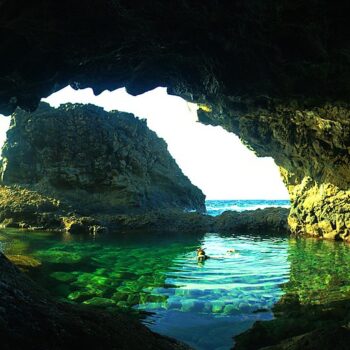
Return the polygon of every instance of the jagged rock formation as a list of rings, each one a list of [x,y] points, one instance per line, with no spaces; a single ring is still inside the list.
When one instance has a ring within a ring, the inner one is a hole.
[[[0,4],[1,38],[1,47],[7,54],[0,58],[0,112],[12,113],[16,105],[26,108],[35,108],[41,97],[70,84],[76,87],[92,87],[95,92],[126,86],[129,92],[138,94],[159,86],[168,86],[174,91],[196,100],[205,96],[211,100],[220,97],[249,97],[264,96],[289,98],[296,95],[300,98],[348,99],[350,94],[350,83],[348,22],[345,14],[349,12],[349,4],[318,0],[310,2],[269,0],[265,1],[217,1],[205,0],[198,2],[178,0],[169,3],[159,0],[132,1],[124,0],[85,0],[84,5],[67,0],[46,2],[44,7],[40,1],[29,4],[19,0],[2,0]]]
[[[127,315],[114,313],[113,315],[86,307],[67,304],[53,301],[47,293],[35,284],[6,259],[4,255],[0,252],[0,324],[1,348],[7,350],[23,349],[24,345],[26,349],[71,349],[81,347],[85,349],[136,349],[145,350],[162,349],[166,350],[171,349],[185,350],[191,348],[169,338],[161,336],[152,332],[133,318]]]
[[[293,102],[288,106],[279,104],[274,101],[267,101],[267,105],[258,109],[247,101],[245,112],[236,111],[222,118],[220,122],[226,129],[239,135],[244,142],[260,156],[272,156],[279,167],[291,199],[291,209],[289,217],[289,224],[292,231],[296,234],[303,234],[325,238],[350,240],[350,159],[349,155],[350,139],[350,108],[346,103],[326,104],[321,107],[313,108]],[[206,123],[211,116],[206,114]],[[212,122],[217,122],[214,116]]]
[[[241,233],[254,233],[259,235],[286,234],[290,232],[288,227],[287,220],[289,210],[285,208],[266,208],[241,212],[227,211],[215,217],[198,213],[185,213],[176,211],[156,212],[140,215],[121,215],[111,218],[111,226],[118,230],[124,230],[128,231],[135,230],[147,231],[188,232],[200,232]]]
[[[10,128],[7,134],[7,140],[3,148],[1,173],[2,183],[8,185],[19,184],[42,195],[54,198],[60,207],[83,214],[109,214],[141,212],[157,209],[172,208],[205,210],[204,195],[182,172],[168,151],[166,143],[147,127],[146,123],[130,114],[117,112],[105,112],[102,108],[91,105],[77,105],[71,104],[61,105],[58,109],[52,108],[47,103],[42,103],[36,112],[30,113],[19,110],[12,115]],[[55,207],[53,202],[50,207]]]

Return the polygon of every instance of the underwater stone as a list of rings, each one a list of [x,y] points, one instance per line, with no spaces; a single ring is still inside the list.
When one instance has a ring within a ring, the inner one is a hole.
[[[30,256],[22,255],[6,255],[7,258],[13,263],[17,266],[23,269],[34,268],[41,266],[41,261]]]
[[[140,298],[138,294],[130,294],[127,299],[127,303],[131,306],[139,304],[139,302]]]
[[[113,299],[116,303],[120,301],[127,301],[127,300],[129,296],[129,294],[127,293],[116,292],[112,295],[111,299]]]
[[[115,303],[112,299],[110,299],[99,297],[95,297],[84,301],[83,304],[91,305],[95,306],[104,307],[112,305],[116,304]]]
[[[70,294],[71,290],[70,285],[66,284],[60,284],[55,286],[55,294],[56,294],[64,298],[65,301],[67,297]]]
[[[75,301],[79,301],[80,298],[85,295],[84,292],[78,291],[74,291],[68,295],[67,298],[67,299]]]
[[[167,305],[167,309],[172,310],[180,310],[182,307],[182,305],[181,301],[168,300]]]
[[[238,313],[239,312],[239,308],[234,305],[230,304],[224,306],[223,313],[228,314]]]
[[[129,308],[129,304],[125,301],[119,301],[115,304],[119,307],[124,308]]]
[[[62,282],[70,282],[75,281],[77,277],[71,273],[67,272],[54,272],[50,274],[51,277]]]
[[[215,313],[221,313],[223,310],[225,306],[225,302],[219,301],[213,301],[212,304],[212,312]]]
[[[83,258],[82,256],[77,253],[68,252],[62,251],[51,250],[48,250],[44,251],[40,251],[35,254],[44,261],[47,262],[51,263],[64,264],[75,264],[80,262]]]

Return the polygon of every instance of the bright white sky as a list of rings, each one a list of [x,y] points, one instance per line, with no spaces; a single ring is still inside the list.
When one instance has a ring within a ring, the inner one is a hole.
[[[242,144],[237,136],[224,130],[220,127],[205,126],[197,122],[196,105],[189,103],[178,97],[167,95],[165,88],[159,88],[141,95],[134,97],[126,93],[125,89],[121,89],[111,92],[106,91],[95,97],[91,89],[87,89],[75,91],[71,87],[67,87],[43,100],[56,107],[60,104],[68,102],[77,103],[91,103],[102,107],[107,111],[116,110],[129,112],[146,119],[148,126],[167,142],[169,150],[186,176],[207,195],[207,199],[289,199],[288,194],[279,174],[277,166],[271,158],[258,158]],[[10,118],[0,117],[0,144],[4,142]]]

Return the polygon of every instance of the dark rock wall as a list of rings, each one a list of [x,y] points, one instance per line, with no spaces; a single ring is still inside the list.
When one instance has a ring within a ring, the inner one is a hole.
[[[80,212],[109,213],[140,211],[167,208],[195,209],[201,211],[205,210],[204,195],[182,172],[168,151],[166,143],[147,127],[146,122],[126,113],[114,112],[105,112],[102,108],[91,105],[77,105],[71,104],[61,105],[58,109],[52,108],[47,104],[42,103],[36,112],[30,113],[18,110],[12,115],[11,124],[3,150],[1,175],[3,184],[26,184],[30,188],[70,204]]]
[[[348,104],[342,103],[325,104],[319,107],[310,107],[293,101],[288,106],[277,101],[270,100],[266,106],[258,109],[248,99],[245,106],[245,111],[233,110],[220,118],[219,123],[229,131],[236,133],[246,145],[255,151],[258,156],[272,156],[279,167],[281,174],[289,192],[291,201],[291,209],[288,221],[291,229],[296,234],[302,234],[333,239],[341,239],[350,240],[350,159],[349,155],[350,145],[350,108]],[[218,118],[214,114],[201,112],[202,118],[206,123],[218,123]]]
[[[137,94],[158,86],[165,86],[196,100],[201,97],[216,98],[219,94],[225,96],[245,96],[298,97],[349,98],[350,85],[348,21],[345,14],[349,12],[349,3],[322,0],[304,1],[256,0],[220,1],[206,0],[198,1],[176,0],[169,2],[149,0],[87,0],[83,3],[69,0],[55,1],[44,1],[1,0],[0,5],[0,45],[5,54],[0,57],[0,112],[11,113],[17,106],[34,109],[40,98],[69,84],[78,87],[92,86],[95,92],[126,86],[129,92]]]

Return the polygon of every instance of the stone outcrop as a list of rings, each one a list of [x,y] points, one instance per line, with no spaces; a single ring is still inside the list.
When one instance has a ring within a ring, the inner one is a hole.
[[[283,234],[288,234],[289,232],[287,221],[289,210],[285,208],[267,208],[241,212],[227,211],[215,217],[198,213],[187,213],[176,211],[172,211],[152,212],[147,214],[130,216],[131,215],[121,215],[111,218],[110,226],[117,230],[124,230],[128,231],[137,230],[145,231],[180,232],[216,232],[232,234],[253,233],[260,235]]]
[[[76,213],[69,212],[70,208],[65,207],[57,200],[21,186],[0,186],[0,227],[10,227],[34,230],[65,231],[72,234],[102,234],[107,232],[116,233],[123,231],[127,232],[134,231],[158,231],[170,233],[181,232],[202,232],[240,233],[249,232],[261,235],[278,234],[290,233],[287,221],[289,210],[285,208],[268,208],[242,212],[227,211],[216,217],[194,212],[186,212],[177,209],[159,210],[153,210],[146,213],[120,214],[82,216]]]
[[[350,106],[344,103],[332,104],[326,104],[321,107],[314,108],[294,102],[287,107],[275,101],[267,100],[265,107],[251,106],[252,101],[246,101],[245,111],[232,111],[230,115],[223,116],[220,122],[226,129],[239,135],[245,144],[256,152],[257,156],[272,156],[279,167],[281,174],[289,192],[291,201],[291,209],[289,217],[289,224],[293,233],[300,235],[307,235],[332,239],[339,239],[350,240],[350,147]],[[218,123],[216,116],[201,113],[207,123]]]
[[[4,185],[20,185],[35,193],[55,199],[46,203],[50,212],[58,207],[85,215],[143,212],[151,210],[175,208],[205,211],[204,195],[182,172],[168,151],[166,143],[147,127],[146,122],[137,118],[130,114],[117,112],[105,112],[102,108],[91,105],[83,105],[65,104],[56,109],[43,102],[36,112],[30,113],[19,110],[12,115],[11,124],[2,153],[1,180]]]
[[[4,255],[0,252],[0,324],[1,348],[5,350],[20,349],[61,349],[83,348],[88,349],[138,349],[142,350],[165,349],[184,350],[190,348],[169,338],[153,333],[134,318],[121,313],[115,313],[111,314],[83,306],[72,305],[53,301],[47,293],[35,284],[6,259]]]

